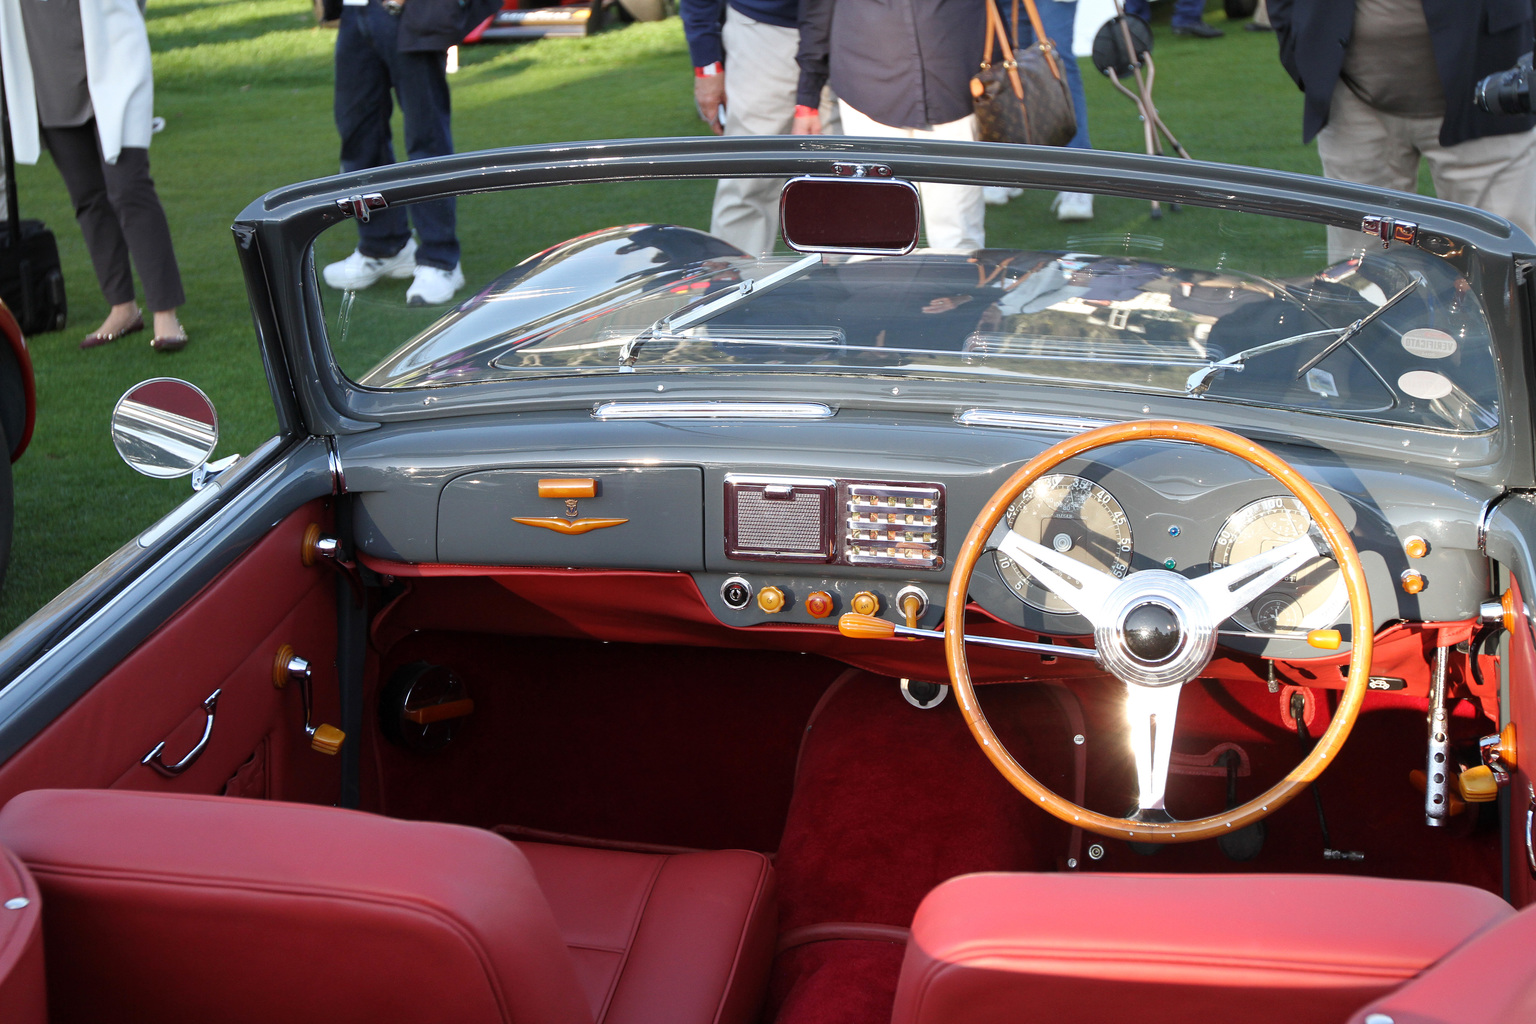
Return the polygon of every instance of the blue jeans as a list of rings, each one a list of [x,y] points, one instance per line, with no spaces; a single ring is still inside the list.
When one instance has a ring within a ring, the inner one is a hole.
[[[1073,52],[1074,28],[1077,0],[1036,0],[1036,5],[1046,34],[1054,45],[1064,65],[1073,101],[1077,125],[1076,133],[1067,145],[1072,148],[1090,149],[1086,100],[1080,69]],[[1020,22],[1018,38],[1020,47],[1032,46],[1035,40],[1033,30],[1021,3],[1019,13]],[[1012,5],[1008,0],[1000,0],[999,6],[1003,13],[1005,22],[1011,17]]]
[[[1175,0],[1173,7],[1172,24],[1176,26],[1186,26],[1203,21],[1203,15],[1205,7],[1205,0]],[[1150,22],[1150,0],[1124,0],[1123,5],[1125,13]]]
[[[398,16],[387,13],[379,0],[371,0],[366,7],[343,6],[335,50],[335,118],[341,141],[341,166],[344,173],[395,163],[390,121],[393,111],[392,90],[403,114],[407,155],[412,160],[453,154],[445,52],[399,52],[397,45]],[[375,212],[368,222],[358,221],[359,251],[366,256],[384,259],[399,252],[409,241],[412,224],[420,237],[416,263],[452,271],[460,259],[455,222],[455,201],[448,198]]]

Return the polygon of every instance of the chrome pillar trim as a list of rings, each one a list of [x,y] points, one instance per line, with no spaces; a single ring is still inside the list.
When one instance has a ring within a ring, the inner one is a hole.
[[[595,404],[591,414],[594,419],[605,420],[720,419],[786,419],[799,420],[832,418],[836,411],[826,404],[807,402],[706,401],[611,401]]]
[[[341,461],[337,439],[333,436],[327,436],[326,439],[328,468],[332,479],[332,495],[337,496],[347,493],[344,469]]]
[[[141,764],[147,765],[166,778],[175,778],[192,766],[201,756],[209,742],[214,724],[216,707],[223,690],[217,689],[201,704],[206,716],[203,734],[197,744],[179,761],[173,765],[166,765],[161,757],[166,742],[162,741],[141,759]]]
[[[1532,877],[1536,879],[1536,834],[1536,802],[1536,786],[1528,786],[1529,798],[1525,822],[1525,844],[1527,865]]]
[[[972,408],[956,412],[954,419],[962,425],[1037,430],[1051,433],[1076,434],[1107,425],[1111,421],[1025,413],[981,408]]]
[[[1449,714],[1446,704],[1446,674],[1449,648],[1440,645],[1435,651],[1429,697],[1428,728],[1429,732],[1426,767],[1425,806],[1426,824],[1433,827],[1446,826],[1450,817],[1450,780],[1454,774],[1449,741]]]

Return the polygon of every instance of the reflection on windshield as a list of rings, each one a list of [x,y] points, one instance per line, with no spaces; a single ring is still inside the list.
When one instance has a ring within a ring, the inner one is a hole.
[[[721,368],[813,370],[969,378],[1123,390],[1291,408],[1446,430],[1481,431],[1497,425],[1497,395],[1490,334],[1481,306],[1451,265],[1410,247],[1368,254],[1324,267],[1310,276],[1276,279],[1241,272],[1176,266],[1158,259],[1068,251],[984,250],[969,254],[919,253],[897,257],[830,257],[768,293],[747,296],[689,328],[689,312],[791,266],[791,258],[751,259],[704,233],[685,228],[639,225],[585,235],[522,263],[400,348],[361,381],[374,387],[409,387],[559,374],[620,372],[629,355],[637,373]],[[1200,372],[1226,358],[1222,372]]]

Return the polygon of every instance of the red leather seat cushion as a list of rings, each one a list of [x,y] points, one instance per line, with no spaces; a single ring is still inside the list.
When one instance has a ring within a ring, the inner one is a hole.
[[[1452,884],[1327,876],[1238,875],[1230,876],[981,874],[953,879],[932,891],[917,911],[898,989],[893,1024],[1012,1024],[1020,1020],[1133,1020],[1139,1024],[1239,1021],[1249,1024],[1340,1024],[1357,1008],[1412,978],[1473,935],[1513,914],[1509,906],[1488,892]]]
[[[590,1022],[591,1014],[555,921],[522,852],[493,833],[454,826],[400,821],[332,808],[223,798],[82,790],[39,790],[19,795],[0,812],[0,841],[25,861],[43,893],[48,959],[48,998],[54,1021],[352,1022]]]
[[[44,1024],[48,1019],[46,1006],[40,894],[32,878],[18,859],[0,846],[0,1018],[10,1024]]]
[[[574,959],[595,1018],[605,1024],[746,1024],[756,1018],[772,959],[777,922],[773,870],[766,856],[742,850],[668,855],[634,853],[526,842],[518,844],[531,864]]]

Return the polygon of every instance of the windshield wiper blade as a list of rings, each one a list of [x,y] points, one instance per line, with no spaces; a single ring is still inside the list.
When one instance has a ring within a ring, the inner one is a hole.
[[[1302,365],[1295,376],[1299,379],[1348,341],[1405,298],[1418,287],[1427,284],[1427,280],[1418,271],[1412,271],[1410,283],[1374,310],[1352,323],[1322,350]]]
[[[794,263],[758,280],[744,280],[731,289],[702,304],[680,314],[668,314],[624,343],[620,351],[620,369],[631,370],[642,346],[659,334],[674,334],[703,323],[742,304],[751,297],[759,296],[794,280],[822,262],[822,254],[808,254]]]
[[[1186,379],[1186,395],[1199,395],[1208,390],[1217,374],[1226,370],[1241,371],[1246,360],[1255,356],[1324,336],[1335,335],[1331,341],[1317,354],[1306,362],[1295,375],[1299,379],[1420,286],[1427,284],[1427,280],[1418,271],[1412,271],[1410,283],[1375,309],[1343,328],[1328,328],[1294,335],[1246,349],[1196,370]]]
[[[1289,347],[1304,341],[1336,334],[1345,329],[1327,328],[1320,330],[1302,333],[1246,349],[1200,368],[1190,374],[1186,381],[1186,395],[1196,395],[1204,393],[1211,385],[1219,372],[1230,370],[1242,371],[1248,358],[1274,350]]]

